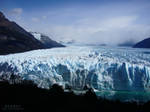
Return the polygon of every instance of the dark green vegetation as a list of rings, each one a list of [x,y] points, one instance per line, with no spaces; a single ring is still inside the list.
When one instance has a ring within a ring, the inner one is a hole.
[[[150,107],[150,102],[148,102],[144,104],[139,104],[135,102],[128,102],[124,103],[119,101],[112,101],[102,98],[98,99],[92,89],[84,87],[87,89],[87,92],[83,94],[77,95],[76,95],[72,92],[71,88],[68,88],[69,92],[65,92],[62,87],[55,84],[48,90],[39,88],[31,81],[29,81],[25,80],[18,83],[19,82],[14,81],[13,84],[9,84],[8,81],[4,80],[0,82],[0,111],[9,111],[13,110],[30,111],[43,111],[41,112],[47,111],[70,112],[74,111],[77,112],[81,111],[86,112],[86,111],[95,112],[103,112],[107,111],[112,112],[129,112],[127,111],[136,112],[144,112],[150,110],[149,105]],[[16,77],[14,75],[11,79],[11,80]]]

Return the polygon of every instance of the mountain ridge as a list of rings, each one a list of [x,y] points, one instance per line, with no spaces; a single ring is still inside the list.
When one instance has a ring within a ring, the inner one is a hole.
[[[43,49],[52,48],[53,46],[52,47],[46,46],[41,42],[35,38],[35,37],[20,26],[16,23],[12,21],[8,20],[2,12],[0,12],[0,55],[5,55],[13,53],[17,53],[24,52],[32,50]],[[54,43],[49,43],[52,44]]]
[[[132,47],[134,48],[150,48],[150,37],[147,38],[137,43]]]
[[[35,38],[45,45],[45,47],[51,48],[54,47],[66,47],[60,43],[57,42],[53,40],[48,36],[42,33],[36,32],[30,32]]]

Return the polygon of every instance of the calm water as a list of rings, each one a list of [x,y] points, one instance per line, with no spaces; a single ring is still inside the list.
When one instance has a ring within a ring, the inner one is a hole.
[[[126,91],[97,91],[96,94],[98,96],[104,97],[108,99],[115,100],[120,100],[125,102],[128,101],[144,102],[150,101],[150,92],[140,92]]]

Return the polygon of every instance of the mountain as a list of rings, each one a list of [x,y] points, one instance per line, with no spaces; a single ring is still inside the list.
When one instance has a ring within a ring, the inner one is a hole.
[[[118,44],[118,46],[123,47],[129,47],[134,45],[136,43],[132,41],[125,41],[125,42]]]
[[[45,48],[43,44],[32,36],[32,35],[25,30],[14,22],[10,21],[6,18],[2,12],[0,12],[0,53],[1,55],[13,53],[25,52],[26,51],[38,49],[42,49]]]
[[[132,47],[136,48],[150,48],[150,38],[146,38],[148,39],[145,39],[139,42]]]
[[[88,46],[107,46],[107,44],[103,44],[105,43],[101,44],[85,44]]]
[[[41,39],[40,41],[37,39],[31,34],[25,30],[17,24],[14,22],[10,21],[6,18],[2,12],[0,12],[0,55],[3,55],[12,53],[16,53],[28,51],[33,50],[39,49],[43,49],[55,47],[62,47],[64,46],[52,40],[45,36],[41,35]]]
[[[51,39],[47,36],[43,34],[36,32],[30,32],[34,37],[42,43],[43,43],[45,47],[49,48],[56,47],[65,47],[65,46],[59,43],[58,43],[55,41]]]
[[[65,44],[74,44],[78,43],[74,40],[72,39],[64,38],[61,40],[57,40],[60,42],[58,43]]]

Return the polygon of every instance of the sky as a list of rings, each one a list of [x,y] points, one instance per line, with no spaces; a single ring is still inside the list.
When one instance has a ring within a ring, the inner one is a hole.
[[[69,41],[73,40],[77,42],[83,43],[98,44],[105,44],[116,45],[125,42],[137,42],[146,38],[150,37],[150,0],[0,0],[0,11],[2,11],[9,20],[14,21],[28,31],[37,32],[43,33],[47,35],[51,38],[58,41]]]

